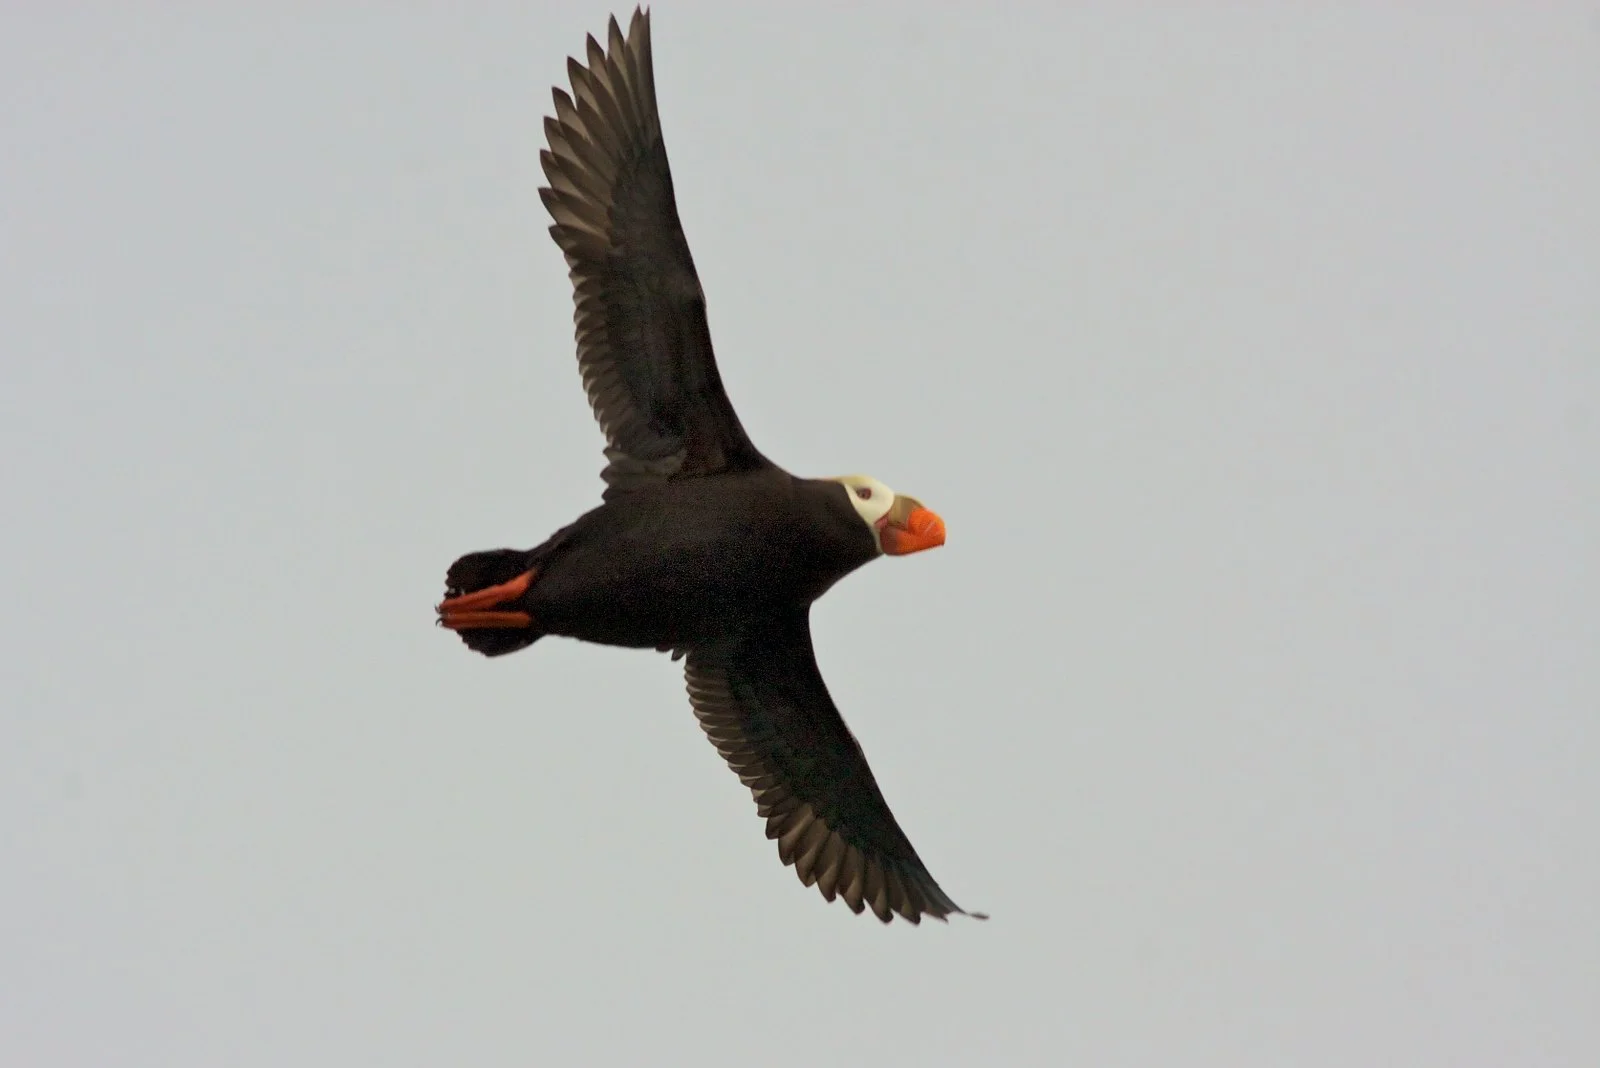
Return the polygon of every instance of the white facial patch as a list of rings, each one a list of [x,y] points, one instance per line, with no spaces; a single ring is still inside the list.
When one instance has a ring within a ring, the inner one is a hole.
[[[877,479],[864,475],[848,475],[833,479],[845,487],[858,515],[873,533],[875,542],[882,553],[879,525],[893,506],[896,495],[890,488]]]

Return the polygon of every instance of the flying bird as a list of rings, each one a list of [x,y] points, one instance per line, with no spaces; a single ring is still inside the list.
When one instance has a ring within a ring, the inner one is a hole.
[[[626,36],[612,17],[605,48],[588,36],[586,63],[568,58],[571,95],[557,87],[540,160],[549,185],[539,190],[574,288],[578,365],[589,400],[606,439],[603,503],[531,550],[498,549],[465,554],[450,567],[437,620],[486,657],[509,654],[551,634],[612,646],[654,649],[684,659],[689,702],[707,736],[753,796],[781,858],[806,885],[884,921],[966,914],[936,883],[891,812],[861,750],[831,698],[814,656],[809,607],[840,579],[881,555],[904,556],[944,544],[944,521],[920,502],[865,474],[820,479],[798,478],[767,459],[749,439],[720,381],[709,332],[705,299],[679,219],[654,91],[649,14],[636,8]]]

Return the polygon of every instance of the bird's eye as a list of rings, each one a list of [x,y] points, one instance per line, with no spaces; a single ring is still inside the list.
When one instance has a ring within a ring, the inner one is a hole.
[[[870,500],[873,495],[873,490],[869,487],[857,487],[854,492],[858,498],[865,500]]]

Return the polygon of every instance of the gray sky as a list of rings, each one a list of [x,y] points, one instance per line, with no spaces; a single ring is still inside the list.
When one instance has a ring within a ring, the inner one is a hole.
[[[1600,485],[1600,14],[1593,6],[1457,5],[1456,15],[1260,5],[934,10],[925,5],[658,5],[655,70],[682,215],[707,293],[725,382],[757,444],[799,474],[867,471],[937,507],[951,529],[945,550],[869,566],[821,601],[814,619],[822,668],[904,826],[947,891],[993,921],[883,928],[800,886],[688,710],[679,666],[662,657],[555,641],[488,663],[431,625],[445,566],[468,549],[533,544],[599,499],[600,442],[574,372],[569,288],[535,191],[547,93],[604,8],[526,3],[311,14],[271,4],[177,17],[178,5],[8,5],[0,23],[0,477],[0,585],[0,1064],[125,1066],[641,1064],[1590,1065],[1600,1062]]]

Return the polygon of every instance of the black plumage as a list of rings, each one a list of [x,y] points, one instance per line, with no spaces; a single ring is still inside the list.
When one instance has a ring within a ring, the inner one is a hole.
[[[815,661],[809,625],[809,606],[842,577],[883,553],[906,554],[944,543],[943,521],[916,501],[864,476],[799,479],[767,460],[747,436],[723,388],[714,359],[703,293],[679,222],[656,104],[647,13],[636,10],[626,37],[613,17],[606,47],[589,37],[586,63],[568,60],[571,95],[557,88],[541,162],[550,184],[540,191],[573,282],[578,362],[585,388],[607,441],[604,502],[533,549],[469,553],[450,567],[439,620],[478,652],[493,656],[516,651],[549,634],[615,646],[658,649],[684,658],[690,703],[712,743],[751,791],[784,863],[794,865],[802,881],[886,921],[963,912],[935,883],[890,811],[859,747],[834,705]]]

